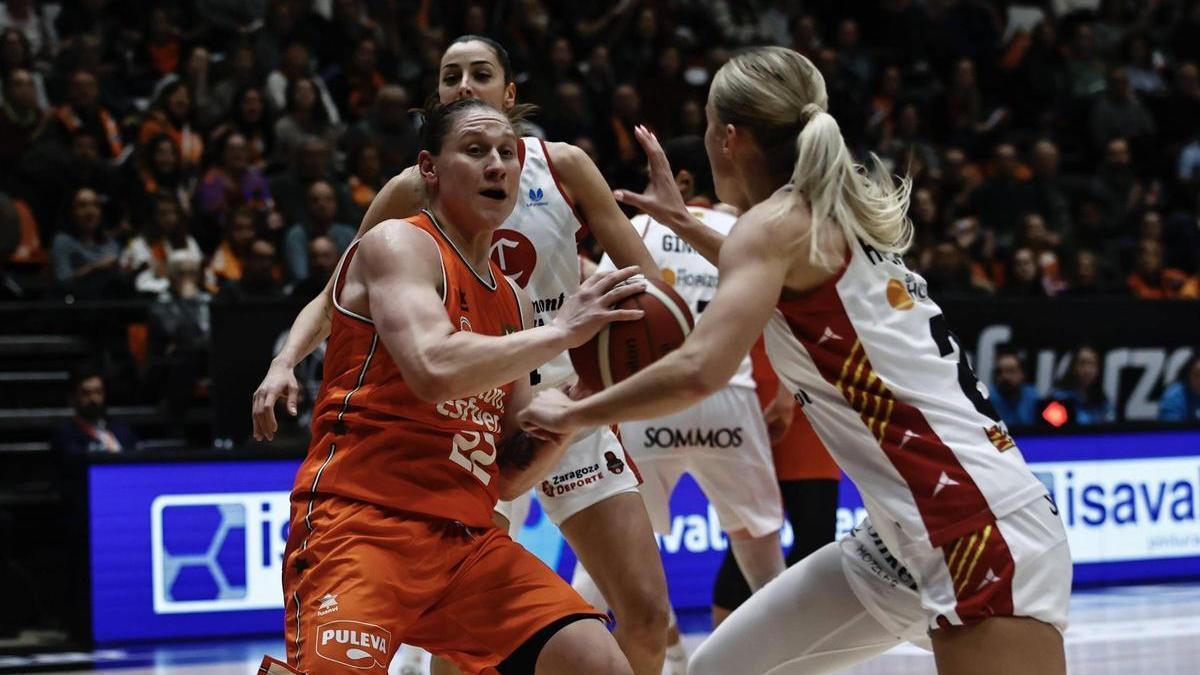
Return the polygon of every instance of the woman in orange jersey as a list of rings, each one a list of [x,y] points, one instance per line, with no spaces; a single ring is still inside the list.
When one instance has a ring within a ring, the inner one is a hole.
[[[553,572],[491,522],[496,501],[526,492],[560,458],[567,439],[550,434],[541,440],[515,432],[514,417],[530,400],[528,373],[558,352],[586,342],[607,322],[640,318],[641,312],[609,309],[645,285],[621,283],[639,271],[632,267],[585,282],[548,325],[532,328],[531,302],[488,258],[493,231],[510,215],[518,195],[518,140],[506,115],[482,101],[466,99],[428,113],[418,165],[431,207],[408,220],[387,220],[350,245],[336,271],[331,291],[334,312],[322,386],[313,414],[312,442],[293,486],[291,527],[284,562],[287,664],[266,659],[264,673],[384,673],[401,642],[419,646],[456,664],[466,673],[633,673],[599,614]]]
[[[840,471],[794,398],[780,383],[767,358],[763,341],[761,337],[750,353],[758,396],[771,437],[773,460],[786,515],[793,531],[793,544],[785,559],[789,567],[835,539]],[[714,583],[712,606],[714,628],[751,596],[751,589],[731,552],[727,551]]]

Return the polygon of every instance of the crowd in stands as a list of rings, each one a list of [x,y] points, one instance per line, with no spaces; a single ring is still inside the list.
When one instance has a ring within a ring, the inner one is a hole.
[[[538,105],[531,132],[584,148],[614,188],[642,188],[646,159],[631,130],[645,123],[661,138],[704,133],[706,92],[714,71],[739,49],[764,44],[786,45],[810,57],[825,75],[830,107],[855,155],[877,154],[891,171],[911,175],[916,242],[907,258],[936,298],[953,295],[1028,297],[1110,294],[1152,299],[1200,296],[1200,0],[875,0],[852,2],[737,0],[201,0],[45,2],[6,0],[0,10],[0,298],[157,299],[147,335],[152,350],[199,354],[204,348],[208,303],[289,296],[305,299],[320,290],[375,194],[388,179],[415,161],[420,115],[414,112],[436,90],[440,50],[461,33],[491,36],[508,47],[521,101]]]

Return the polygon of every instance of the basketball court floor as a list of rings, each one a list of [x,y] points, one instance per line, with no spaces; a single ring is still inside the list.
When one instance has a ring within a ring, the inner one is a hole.
[[[1071,625],[1066,637],[1070,672],[1075,675],[1193,675],[1200,672],[1200,583],[1123,587],[1077,592],[1072,598]],[[280,656],[284,650],[280,639],[249,640],[113,647],[93,652],[0,657],[0,674],[44,672],[73,673],[109,673],[128,675],[253,675],[264,652]],[[932,656],[907,644],[846,672],[856,675],[932,675],[934,671]],[[692,650],[705,637],[705,633],[689,633],[684,640]]]

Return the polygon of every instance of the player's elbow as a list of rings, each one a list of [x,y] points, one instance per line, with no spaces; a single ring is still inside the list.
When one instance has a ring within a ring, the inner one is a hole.
[[[453,379],[450,375],[426,364],[411,369],[410,373],[405,373],[405,379],[414,395],[426,403],[440,403],[453,398],[454,388]]]

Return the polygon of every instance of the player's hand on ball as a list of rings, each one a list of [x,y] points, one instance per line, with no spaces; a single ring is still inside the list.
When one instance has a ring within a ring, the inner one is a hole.
[[[526,408],[518,414],[518,422],[522,430],[531,435],[547,441],[554,441],[574,431],[576,426],[570,419],[569,411],[574,402],[560,389],[550,388],[537,394]]]
[[[646,213],[655,220],[668,226],[679,217],[687,212],[687,208],[675,180],[675,175],[670,166],[665,153],[656,136],[643,126],[639,125],[634,130],[635,136],[644,149],[648,159],[648,167],[649,181],[644,192],[638,193],[626,190],[617,190],[613,192],[614,199],[619,203],[626,204]]]
[[[567,298],[551,323],[563,330],[568,338],[568,348],[574,348],[588,341],[606,324],[617,321],[630,321],[642,318],[644,312],[634,309],[616,309],[612,307],[626,298],[645,291],[645,282],[628,280],[640,273],[640,268],[632,266],[615,271],[593,275],[583,282],[576,293]]]
[[[278,428],[275,412],[275,404],[281,398],[285,399],[287,412],[294,418],[297,414],[297,406],[299,395],[299,387],[292,368],[273,361],[266,375],[252,397],[253,437],[257,440],[272,440]]]

